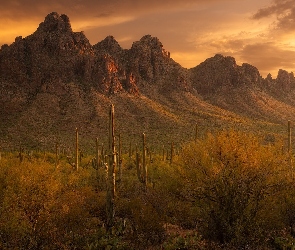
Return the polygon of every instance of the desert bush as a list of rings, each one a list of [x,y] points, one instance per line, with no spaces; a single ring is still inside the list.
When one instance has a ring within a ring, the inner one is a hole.
[[[161,243],[165,237],[165,233],[163,220],[156,209],[145,197],[138,197],[130,199],[126,200],[121,200],[118,207],[118,215],[126,220],[126,225],[129,229],[129,234],[128,238],[140,249],[144,249],[145,246],[154,245]]]
[[[0,165],[0,241],[3,249],[62,249],[83,248],[87,243],[87,239],[92,237],[102,225],[102,219],[98,217],[101,213],[99,211],[101,202],[93,203],[94,199],[100,200],[100,196],[96,196],[96,192],[91,185],[91,171],[82,169],[78,173],[69,166],[65,165],[57,169],[54,164],[51,164],[42,160],[28,161],[24,161],[20,164],[16,158],[15,160],[2,160]],[[91,213],[95,213],[94,217]]]
[[[187,197],[197,208],[195,211],[199,220],[197,225],[199,229],[206,238],[224,244],[250,245],[253,242],[266,237],[270,230],[275,230],[279,224],[277,215],[278,211],[278,197],[285,187],[285,179],[288,168],[288,160],[277,145],[262,145],[259,139],[252,135],[231,131],[224,131],[215,136],[209,134],[206,139],[185,145],[181,154],[181,166],[179,172],[183,179],[184,183],[184,189]]]
[[[147,189],[138,180],[135,162],[132,158],[123,162],[123,172],[122,179],[116,182],[115,210],[114,225],[111,231],[105,229],[106,217],[106,168],[80,167],[77,172],[64,158],[60,158],[59,166],[55,165],[55,155],[49,153],[26,158],[21,163],[16,156],[3,156],[0,163],[0,248],[7,249],[141,249],[161,247],[165,249],[221,249],[253,248],[267,243],[275,248],[282,249],[290,247],[295,241],[295,186],[293,170],[289,155],[282,152],[281,142],[277,140],[269,144],[256,136],[234,131],[223,131],[215,135],[210,134],[203,139],[183,145],[180,155],[173,158],[172,164],[162,160],[162,154],[153,156],[153,161],[148,161]],[[167,234],[167,224],[177,228],[180,232],[174,237]],[[79,166],[86,166],[93,157],[87,155]],[[182,232],[190,232],[186,236]]]

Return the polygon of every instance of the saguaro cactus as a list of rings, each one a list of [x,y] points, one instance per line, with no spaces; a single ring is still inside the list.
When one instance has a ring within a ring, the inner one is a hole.
[[[99,164],[100,167],[104,166],[105,160],[105,151],[104,146],[102,143],[101,150],[101,155],[100,166]]]
[[[292,151],[292,147],[291,136],[291,123],[289,119],[288,121],[288,152],[291,156]]]
[[[59,147],[57,141],[55,144],[55,166],[57,169],[59,162],[59,158],[58,151]]]
[[[171,146],[170,159],[170,164],[174,163],[173,162],[174,148],[174,144],[175,143],[171,142]]]
[[[289,119],[288,122],[288,148],[289,162],[291,169],[292,167],[292,148],[291,133],[291,123]]]
[[[98,139],[97,137],[95,141],[96,147],[96,152],[95,150],[96,157],[92,159],[92,167],[96,170],[98,170],[100,162],[100,158],[99,145]]]
[[[18,155],[20,162],[20,164],[23,160],[23,153],[24,149],[22,147],[20,143],[19,153],[19,157]]]
[[[142,182],[141,169],[140,162],[140,158],[137,145],[136,146],[136,163],[137,175],[140,182]]]
[[[198,136],[198,125],[196,122],[195,131],[195,141],[197,144]]]
[[[76,134],[75,149],[75,165],[77,171],[79,167],[79,137],[78,128],[76,128]]]
[[[142,135],[142,159],[143,157],[142,163],[143,167],[142,165],[143,173],[143,182],[146,190],[147,186],[147,176],[148,178],[147,173],[148,175],[147,171],[146,156],[146,137],[144,132]]]
[[[110,109],[109,130],[109,150],[110,154],[109,161],[109,165],[107,171],[107,196],[106,205],[107,223],[106,221],[107,230],[110,231],[113,226],[113,221],[115,213],[114,205],[115,191],[115,177],[116,157],[115,142],[114,115],[114,105],[112,104]]]
[[[119,146],[118,153],[118,159],[119,175],[119,181],[121,181],[122,177],[122,149],[121,138],[121,134],[119,134],[118,140],[119,138],[118,148]]]
[[[143,133],[142,136],[142,164],[140,164],[140,158],[139,153],[136,145],[136,163],[137,175],[140,182],[144,184],[145,190],[147,190],[148,169],[147,167],[146,160],[146,149],[147,151],[146,144],[146,140],[145,133]]]
[[[129,159],[131,159],[132,153],[132,148],[131,143],[130,141],[129,148]]]

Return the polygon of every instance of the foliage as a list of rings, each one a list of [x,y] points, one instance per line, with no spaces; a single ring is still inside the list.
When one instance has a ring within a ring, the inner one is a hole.
[[[258,248],[292,249],[295,241],[295,184],[292,167],[294,163],[288,154],[282,151],[282,142],[273,140],[269,143],[255,135],[232,131],[223,131],[214,135],[208,134],[205,138],[183,145],[179,155],[175,154],[172,163],[164,159],[162,153],[157,154],[153,152],[152,160],[147,159],[148,169],[147,190],[137,178],[135,155],[123,155],[123,172],[122,179],[116,182],[115,212],[114,225],[111,231],[106,231],[106,171],[104,165],[95,170],[90,163],[94,156],[84,155],[78,171],[73,168],[64,155],[59,155],[57,164],[55,153],[35,153],[25,154],[22,163],[16,154],[3,153],[0,162],[0,249],[182,249],[238,249],[243,248],[254,249]],[[177,232],[170,233],[167,225],[177,228]]]
[[[225,131],[214,137],[209,134],[205,140],[199,141],[185,146],[182,152],[182,157],[181,161],[185,166],[179,170],[186,182],[185,187],[188,199],[194,201],[200,221],[198,225],[202,230],[205,237],[223,244],[228,243],[240,245],[248,245],[258,240],[266,234],[270,229],[274,229],[279,224],[277,220],[278,198],[281,192],[285,190],[286,179],[289,168],[287,156],[281,152],[279,145],[263,145],[256,136],[230,131]]]

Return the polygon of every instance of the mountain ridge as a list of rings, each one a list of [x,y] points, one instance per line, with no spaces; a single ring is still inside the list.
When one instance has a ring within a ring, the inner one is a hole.
[[[196,123],[218,127],[241,124],[252,120],[276,124],[284,123],[284,119],[292,119],[292,114],[295,110],[294,94],[295,88],[295,75],[284,70],[279,70],[277,78],[273,79],[270,74],[264,79],[256,67],[246,63],[238,66],[234,58],[217,54],[191,69],[186,69],[172,59],[158,38],[146,35],[132,44],[131,49],[123,49],[113,36],[109,36],[92,46],[83,32],[72,32],[69,16],[52,12],[46,16],[34,33],[24,38],[18,36],[11,45],[2,45],[0,52],[0,118],[4,121],[0,127],[0,143],[8,147],[19,142],[38,148],[40,144],[52,145],[55,140],[69,140],[76,126],[85,132],[85,141],[105,134],[109,103],[115,102],[120,130],[130,137],[145,131],[165,142],[181,138],[183,140],[191,138],[192,131],[191,126]]]

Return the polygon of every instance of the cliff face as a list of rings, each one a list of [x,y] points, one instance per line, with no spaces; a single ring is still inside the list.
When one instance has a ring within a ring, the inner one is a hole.
[[[34,141],[46,137],[46,133],[56,134],[60,127],[64,130],[73,130],[76,126],[82,127],[91,134],[99,133],[103,130],[102,121],[106,116],[108,104],[114,101],[122,112],[122,120],[125,115],[137,117],[125,121],[127,130],[131,133],[132,128],[145,124],[147,128],[153,124],[163,130],[168,128],[180,130],[191,122],[205,116],[214,117],[219,111],[223,115],[229,112],[233,115],[273,121],[277,121],[283,117],[289,117],[293,113],[295,84],[294,74],[283,70],[279,71],[276,80],[269,76],[264,80],[256,67],[245,63],[239,66],[233,57],[222,56],[218,54],[191,69],[185,69],[172,59],[158,38],[147,35],[132,44],[131,49],[123,49],[113,37],[109,36],[95,45],[91,45],[83,32],[73,32],[68,16],[53,12],[47,16],[34,33],[24,38],[18,36],[11,45],[3,45],[0,50],[0,108],[0,118],[3,122],[0,126],[0,137],[10,141],[12,135],[18,134],[20,139],[23,134],[30,134],[31,129],[38,133],[26,139]],[[280,112],[274,108],[276,101],[280,103]],[[157,117],[155,121],[148,117]]]

